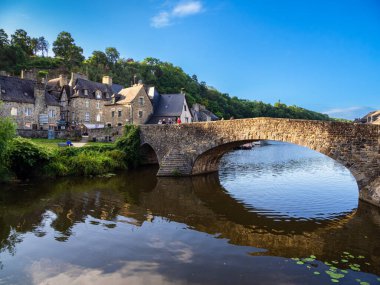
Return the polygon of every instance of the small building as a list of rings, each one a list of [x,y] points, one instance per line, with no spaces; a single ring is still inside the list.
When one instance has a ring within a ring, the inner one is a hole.
[[[17,129],[53,129],[57,127],[57,120],[59,120],[60,108],[60,103],[57,97],[52,94],[45,88],[45,84],[33,80],[14,77],[0,76],[0,100],[3,101],[3,105],[0,111],[0,115],[13,118],[17,125]]]
[[[182,123],[189,123],[193,122],[191,113],[186,101],[185,95],[181,93],[182,94],[162,94],[158,96],[157,101],[157,106],[154,110],[153,115],[148,123],[151,124],[158,124],[159,121],[168,123],[171,122],[175,123],[179,117]]]
[[[380,110],[376,110],[378,111],[373,111],[364,116],[363,118],[357,119],[353,122],[359,123],[376,124],[380,124]]]
[[[205,106],[197,103],[194,103],[191,109],[191,113],[193,117],[193,121],[195,122],[214,121],[219,120],[219,117],[215,115],[215,114],[208,110],[207,110]]]
[[[149,97],[142,83],[138,83],[131,87],[122,89],[116,94],[113,95],[111,101],[107,102],[105,106],[105,122],[107,126],[119,126],[127,124],[145,124],[150,118],[153,112],[153,107]]]

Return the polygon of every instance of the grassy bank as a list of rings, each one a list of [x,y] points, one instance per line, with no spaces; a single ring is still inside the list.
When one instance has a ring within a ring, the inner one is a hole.
[[[65,141],[58,139],[53,140],[39,139],[29,139],[17,137],[11,138],[7,141],[7,152],[5,156],[4,167],[7,171],[7,177],[22,179],[37,177],[76,176],[93,176],[100,175],[134,167],[139,164],[139,144],[140,144],[138,127],[134,126],[126,126],[124,136],[114,143],[90,143],[83,147],[58,147],[58,143]],[[1,180],[6,180],[5,174]]]

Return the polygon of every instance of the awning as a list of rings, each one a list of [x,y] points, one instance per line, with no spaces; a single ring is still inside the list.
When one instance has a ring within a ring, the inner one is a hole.
[[[87,129],[91,129],[104,128],[104,124],[93,124],[85,123],[83,124]]]

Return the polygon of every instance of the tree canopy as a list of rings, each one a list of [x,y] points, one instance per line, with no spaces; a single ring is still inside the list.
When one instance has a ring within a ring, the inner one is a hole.
[[[142,79],[145,84],[157,87],[159,93],[178,93],[184,90],[189,105],[200,103],[221,118],[226,118],[271,117],[305,119],[332,120],[327,115],[315,112],[296,106],[289,106],[279,102],[273,105],[259,101],[243,100],[225,93],[221,92],[198,79],[197,75],[188,75],[179,67],[168,62],[164,62],[154,57],[148,57],[141,61],[137,61],[131,58],[121,58],[118,50],[114,47],[107,47],[104,51],[96,50],[86,59],[83,55],[83,49],[78,46],[70,33],[64,31],[59,34],[53,44],[54,57],[43,57],[48,52],[49,44],[43,36],[36,38],[31,38],[26,31],[19,29],[12,35],[10,41],[4,30],[0,28],[0,70],[5,70],[14,74],[19,74],[21,70],[30,68],[47,69],[63,68],[68,74],[72,71],[79,71],[87,75],[90,80],[100,82],[104,74],[113,77],[113,82],[128,87]]]

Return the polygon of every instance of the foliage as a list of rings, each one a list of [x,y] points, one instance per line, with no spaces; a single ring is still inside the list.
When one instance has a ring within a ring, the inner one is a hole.
[[[50,176],[63,176],[74,175],[91,176],[103,174],[126,168],[125,162],[125,154],[118,150],[105,150],[105,148],[99,148],[96,150],[89,147],[76,148],[72,147],[55,150],[52,155],[52,159],[45,169],[45,173]]]
[[[140,136],[139,129],[137,126],[133,125],[126,125],[125,128],[123,136],[116,141],[116,149],[118,149],[124,152],[126,156],[125,157],[125,162],[128,167],[136,167],[140,161],[140,156],[139,152],[140,148]]]
[[[0,162],[1,160],[0,167],[0,182],[6,180],[8,176],[8,168],[9,148],[11,140],[15,135],[16,133],[16,127],[14,123],[11,119],[7,118],[0,117]]]
[[[33,55],[33,49],[32,40],[30,36],[29,37],[27,33],[25,30],[21,29],[17,29],[13,35],[11,35],[11,42],[12,46],[19,47],[24,52],[28,55]]]
[[[56,41],[53,42],[53,51],[56,57],[62,58],[64,64],[69,70],[74,67],[81,65],[84,58],[83,53],[83,49],[75,44],[73,39],[70,33],[64,31],[58,34]]]
[[[22,179],[29,178],[35,176],[40,173],[41,169],[47,164],[49,160],[49,156],[47,152],[42,148],[34,143],[30,139],[20,138],[16,138],[11,141],[9,155],[10,169],[15,173],[18,178]]]
[[[76,45],[74,40],[69,32],[60,32],[53,44],[54,58],[34,56],[38,53],[44,55],[49,45],[43,36],[32,40],[24,30],[17,30],[11,37],[11,41],[8,40],[8,35],[0,28],[0,70],[5,70],[14,74],[19,74],[22,69],[38,68],[42,69],[65,68],[66,72],[75,71],[80,71],[88,76],[90,80],[100,82],[103,75],[109,75],[113,78],[113,82],[125,86],[129,86],[141,80],[146,84],[155,86],[160,93],[177,93],[185,91],[187,102],[191,106],[195,103],[200,103],[219,117],[227,119],[232,118],[267,117],[321,120],[333,120],[326,115],[308,110],[295,106],[289,106],[279,102],[273,105],[257,101],[243,100],[225,93],[223,93],[199,80],[196,75],[189,76],[181,68],[153,57],[148,57],[140,62],[130,59],[120,58],[120,54],[115,47],[108,47],[103,51],[95,50],[89,58],[85,60],[82,48]]]

